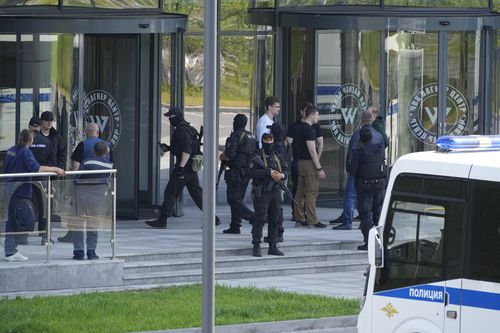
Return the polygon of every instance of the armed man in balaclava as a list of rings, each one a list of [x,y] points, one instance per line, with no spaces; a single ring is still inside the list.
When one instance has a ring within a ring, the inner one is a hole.
[[[250,221],[254,214],[254,212],[246,206],[243,202],[250,178],[249,170],[253,156],[257,153],[257,141],[255,136],[250,132],[245,130],[248,118],[243,114],[238,114],[234,117],[233,124],[233,131],[226,141],[224,152],[218,157],[227,167],[224,178],[227,185],[227,201],[231,208],[231,220],[230,227],[222,232],[226,234],[240,234],[240,230],[242,219]]]

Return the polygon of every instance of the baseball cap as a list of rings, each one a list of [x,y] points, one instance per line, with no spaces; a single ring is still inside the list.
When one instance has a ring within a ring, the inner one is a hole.
[[[271,133],[263,133],[262,137],[262,141],[266,140],[267,139],[274,139],[274,135]]]
[[[54,120],[53,113],[49,111],[45,111],[40,115],[40,119],[44,121],[52,121]]]
[[[285,130],[284,125],[280,122],[275,122],[271,125],[268,125],[266,126],[271,132],[274,136],[276,138],[283,138]]]
[[[41,119],[38,117],[35,116],[31,118],[29,122],[29,126],[40,127],[41,125]]]
[[[171,107],[168,112],[164,113],[164,116],[169,117],[173,117],[178,116],[183,114],[183,112],[181,108],[177,107]]]

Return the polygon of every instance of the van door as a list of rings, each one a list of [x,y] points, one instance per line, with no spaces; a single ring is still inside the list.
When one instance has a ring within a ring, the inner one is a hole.
[[[446,311],[449,307],[449,287],[457,285],[462,277],[463,265],[463,236],[467,180],[458,178],[413,174],[399,174],[396,179],[392,191],[384,228],[385,264],[378,272],[375,280],[372,313],[372,332],[379,332],[382,326],[385,332],[405,333],[414,332],[426,333],[435,332],[459,332],[458,327],[453,321],[447,328]]]
[[[373,298],[373,324],[372,331],[377,333],[377,328],[384,327],[385,331],[401,333],[414,332],[443,332],[444,322],[445,282],[440,279],[442,272],[441,262],[442,254],[442,231],[445,221],[445,207],[432,203],[426,203],[416,198],[395,198],[392,202],[384,234],[387,246],[386,253],[386,265],[380,275],[381,279]]]
[[[462,279],[456,279],[446,282],[445,307],[445,326],[444,333],[456,333],[460,332],[461,310],[461,304],[460,306],[461,299]]]
[[[461,332],[495,332],[500,330],[500,207],[500,173],[497,168],[474,165],[471,170],[470,178],[471,188],[471,209],[469,230],[467,234],[468,252],[466,257],[465,278],[463,282],[461,293]]]

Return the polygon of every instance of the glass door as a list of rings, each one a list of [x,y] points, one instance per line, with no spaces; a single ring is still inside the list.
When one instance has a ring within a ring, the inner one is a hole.
[[[138,218],[138,189],[139,169],[138,165],[139,97],[139,64],[139,35],[85,35],[84,42],[84,89],[83,124],[94,122],[99,126],[101,138],[111,143],[114,166],[117,170],[117,210],[121,217]],[[74,86],[72,94],[78,96],[78,87]],[[75,103],[72,111],[77,111],[78,107]]]
[[[399,156],[416,151],[434,150],[437,137],[444,135],[465,135],[479,133],[479,123],[482,117],[479,109],[480,53],[480,32],[470,31],[458,32],[390,31],[386,39],[387,67],[387,83],[388,105],[386,113],[388,135],[390,136],[388,160],[391,165]],[[445,95],[443,107],[439,107],[439,82],[446,82],[442,87]],[[440,65],[444,70],[440,71]]]

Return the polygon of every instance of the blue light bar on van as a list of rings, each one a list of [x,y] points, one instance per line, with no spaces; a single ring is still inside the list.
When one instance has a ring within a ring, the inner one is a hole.
[[[436,143],[438,150],[442,151],[465,150],[473,150],[496,149],[500,149],[500,135],[471,135],[469,136],[445,136],[439,137]]]

